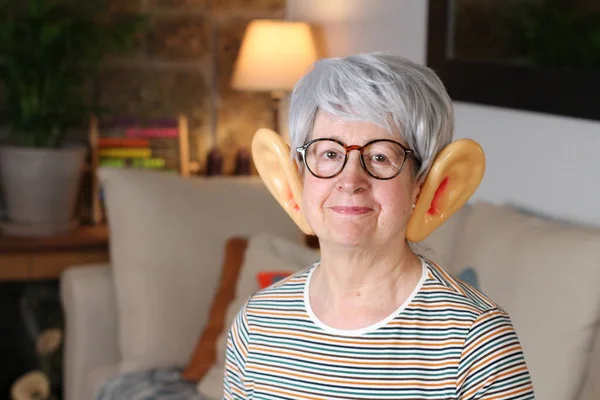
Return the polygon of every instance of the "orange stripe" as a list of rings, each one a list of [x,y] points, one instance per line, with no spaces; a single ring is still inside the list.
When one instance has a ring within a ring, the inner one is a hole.
[[[261,389],[269,394],[288,395],[288,397],[291,393],[294,397],[294,398],[298,398],[310,400],[317,400],[322,399],[327,400],[327,398],[315,398],[314,396],[310,396],[295,392],[286,391],[280,390],[275,389],[270,387],[266,388],[262,385],[260,385]]]
[[[262,300],[289,300],[298,299],[298,300],[303,298],[303,295],[299,294],[282,294],[267,292],[261,292],[256,295],[255,298]]]
[[[225,365],[225,372],[224,381],[226,382],[231,380],[227,378],[229,374],[230,375],[234,373],[239,376],[240,375],[240,371],[238,370],[237,366],[226,360]],[[237,394],[242,398],[246,397],[244,393],[239,389],[230,382],[229,387],[231,391]],[[227,397],[225,398],[229,398],[231,397]],[[224,394],[227,395],[227,393]],[[243,380],[242,383],[243,385]]]
[[[519,387],[514,389],[509,392],[503,392],[501,398],[512,397],[517,394],[525,393],[532,390],[531,382],[523,387]],[[507,376],[527,371],[527,367],[522,366],[516,370],[505,371],[505,373],[496,375],[494,376],[494,380],[498,380]],[[475,394],[484,387],[487,382],[483,381],[480,385],[465,393],[464,397],[469,398]],[[500,397],[496,399],[501,399]]]
[[[339,359],[332,357],[320,356],[309,354],[305,352],[300,352],[289,350],[275,349],[265,346],[256,345],[252,347],[260,351],[260,354],[269,354],[281,357],[285,356],[292,357],[299,360],[308,360],[329,363],[333,365],[339,365],[378,366],[394,368],[409,366],[410,367],[431,367],[432,365],[439,366],[454,366],[458,363],[454,361],[441,361],[433,358],[430,362],[416,362],[411,359],[397,359],[393,361],[365,360],[353,360],[343,359],[342,362],[334,362]]]
[[[408,327],[413,327],[413,326],[417,327],[421,326],[430,327],[464,327],[468,328],[473,324],[468,321],[451,321],[444,323],[425,321],[417,321],[413,322],[409,321],[401,321],[395,320],[390,322],[390,325],[399,325],[403,327],[403,328]]]
[[[514,330],[510,327],[504,327],[499,330],[495,330],[480,338],[475,342],[471,343],[463,349],[463,354],[467,355],[470,354],[473,348],[479,348],[482,343],[487,342],[492,338],[497,337],[507,332],[511,332]]]
[[[490,364],[493,364],[494,360],[500,358],[508,353],[515,353],[520,350],[520,347],[516,344],[500,352],[487,355],[476,363],[471,366],[470,370],[478,370],[483,366]],[[466,378],[466,375],[458,380],[458,385],[461,386]]]
[[[479,313],[482,311],[474,306],[469,306],[461,304],[447,302],[431,304],[427,303],[422,303],[417,301],[413,301],[410,306],[415,308],[428,309],[434,309],[432,310],[440,309],[440,311],[444,311],[445,309],[450,308],[453,310],[457,309],[470,311],[472,312]]]
[[[424,321],[419,321],[413,322],[409,320],[406,321],[394,320],[390,321],[390,325],[401,325],[408,328],[413,327],[463,327],[468,328],[473,324],[468,321],[449,321],[444,323]],[[253,309],[251,311],[252,315],[264,316],[287,317],[285,316],[307,317],[306,313],[302,311],[293,312],[291,311],[281,312],[277,310],[269,310]]]
[[[377,382],[373,382],[375,379],[363,380],[357,380],[352,378],[344,379],[335,379],[320,377],[313,374],[306,374],[287,370],[283,371],[278,368],[270,368],[259,366],[253,366],[252,370],[255,371],[264,372],[281,376],[284,371],[286,376],[303,379],[309,382],[315,382],[331,383],[363,387],[380,387],[384,388],[391,387],[410,387],[424,385],[424,387],[446,387],[455,383],[451,380],[448,380],[444,382],[437,383],[427,382],[424,380],[409,380]]]
[[[302,339],[310,339],[324,342],[347,345],[351,344],[354,345],[368,345],[395,344],[399,341],[397,340],[377,340],[376,344],[366,341],[352,340],[349,338],[342,338],[338,339],[311,334],[296,332],[285,332],[275,329],[265,329],[256,327],[252,330],[265,334],[276,332],[279,337]],[[418,341],[402,341],[402,346],[421,346],[431,348],[462,345],[465,341],[461,340],[448,339],[446,340],[440,340],[439,343],[430,343]]]
[[[502,357],[507,354],[514,353],[516,354],[519,350],[519,346],[515,344],[505,349],[500,352],[491,354],[481,359],[475,364],[473,364],[473,367],[478,370],[483,366],[488,364],[492,364],[498,359]]]
[[[236,387],[232,387],[230,386],[231,391],[238,395],[241,398],[245,398],[246,394]]]
[[[247,350],[244,345],[243,347],[241,341],[241,340],[239,336],[237,327],[234,329],[232,329],[232,333],[231,337],[232,339],[235,343],[235,348],[242,353],[243,357],[247,359]]]
[[[532,392],[533,390],[532,384],[529,382],[526,386],[518,388],[516,388],[509,392],[503,393],[503,397],[505,398],[514,397],[514,395],[519,394],[523,394],[528,392]]]
[[[299,316],[306,317],[306,313],[301,311],[295,312],[287,311],[284,313],[273,310],[260,310],[256,309],[251,311],[253,315],[268,316]]]

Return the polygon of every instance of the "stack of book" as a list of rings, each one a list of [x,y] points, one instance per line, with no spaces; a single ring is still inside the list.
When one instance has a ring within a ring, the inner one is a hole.
[[[84,185],[88,188],[81,200],[83,204],[81,215],[82,220],[88,221],[92,224],[107,223],[104,196],[104,189],[96,175],[96,168],[101,167],[149,169],[175,173],[189,173],[189,155],[187,125],[186,117],[179,117],[175,119],[156,120],[149,123],[133,119],[122,119],[106,121],[101,126],[96,118],[92,119],[90,126],[90,141],[92,149],[90,164],[90,174],[86,174]]]
[[[176,145],[176,140],[178,136],[178,129],[174,127],[145,128],[135,127],[124,129],[121,135],[116,135],[98,138],[98,165],[119,168],[133,168],[156,169],[175,172],[177,168]]]

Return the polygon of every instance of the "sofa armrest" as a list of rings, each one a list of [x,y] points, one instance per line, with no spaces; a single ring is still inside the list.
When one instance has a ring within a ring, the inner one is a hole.
[[[60,290],[65,322],[64,363],[63,379],[65,400],[88,400],[81,397],[87,390],[84,388],[88,373],[99,367],[109,365],[118,365],[120,358],[117,325],[117,309],[112,277],[112,270],[110,265],[90,265],[70,268],[63,272],[60,278]]]

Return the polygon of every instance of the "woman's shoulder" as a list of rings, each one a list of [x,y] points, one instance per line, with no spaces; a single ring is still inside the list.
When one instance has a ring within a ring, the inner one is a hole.
[[[505,313],[503,309],[489,297],[470,283],[452,275],[441,266],[429,259],[422,259],[428,270],[428,278],[424,286],[423,293],[434,299],[438,299],[446,304],[449,302],[457,307],[470,309],[478,315],[492,310],[496,310]]]

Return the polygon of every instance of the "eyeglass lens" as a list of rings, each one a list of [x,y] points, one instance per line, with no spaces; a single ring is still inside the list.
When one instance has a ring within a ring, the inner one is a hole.
[[[386,141],[372,142],[364,148],[362,153],[364,165],[369,173],[378,178],[386,179],[395,176],[402,167],[404,163],[405,154],[403,149],[397,143]],[[323,178],[328,178],[333,176],[340,172],[344,166],[346,154],[345,148],[335,141],[327,140],[322,140],[311,143],[307,148],[305,154],[307,166],[314,175]]]

